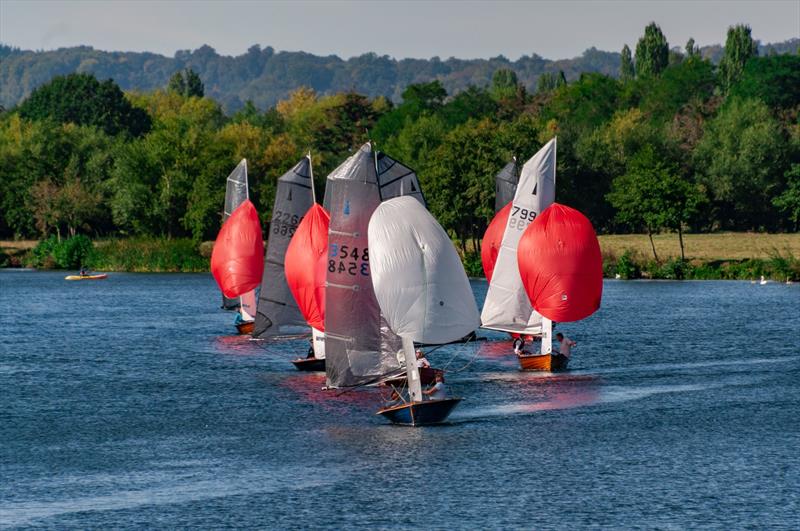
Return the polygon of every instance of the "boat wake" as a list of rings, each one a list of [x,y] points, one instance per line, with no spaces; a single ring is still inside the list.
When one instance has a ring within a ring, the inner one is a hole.
[[[126,510],[144,506],[180,504],[235,496],[284,491],[313,489],[338,482],[320,471],[297,467],[282,471],[279,478],[275,478],[275,470],[251,472],[242,475],[238,469],[233,476],[204,480],[183,482],[179,479],[175,482],[162,473],[154,474],[164,478],[152,486],[153,479],[148,472],[144,474],[151,485],[142,488],[107,491],[101,495],[70,498],[55,501],[35,500],[0,504],[0,527],[13,527],[31,525],[50,518],[76,513]],[[119,485],[130,485],[130,477],[117,477]],[[103,475],[95,483],[104,486],[108,484],[107,476]],[[83,478],[82,483],[91,482],[91,478]]]

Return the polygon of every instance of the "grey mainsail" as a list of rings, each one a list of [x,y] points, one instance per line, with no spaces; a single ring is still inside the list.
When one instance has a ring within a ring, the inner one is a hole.
[[[227,178],[222,224],[228,219],[236,208],[249,198],[248,186],[247,165],[246,159],[242,159]],[[240,298],[231,299],[223,296],[222,308],[229,310],[237,309],[240,305]],[[249,300],[249,291],[244,297]]]
[[[252,336],[256,338],[307,331],[307,325],[293,297],[286,281],[284,269],[284,259],[287,247],[297,227],[305,214],[313,204],[311,159],[307,156],[279,178],[269,231],[267,248],[254,328]]]
[[[377,152],[376,161],[376,166],[381,196],[383,201],[396,197],[405,196],[410,196],[420,201],[423,206],[427,206],[418,178],[415,171],[382,152]]]
[[[381,201],[374,154],[369,142],[328,176],[326,191],[330,208],[325,320],[327,385],[331,387],[347,387],[370,383],[401,370],[397,355],[402,352],[402,340],[390,330],[381,316],[370,276],[367,228],[371,215]]]
[[[515,158],[505,166],[495,177],[496,189],[495,212],[497,212],[513,200],[519,179],[519,170]]]

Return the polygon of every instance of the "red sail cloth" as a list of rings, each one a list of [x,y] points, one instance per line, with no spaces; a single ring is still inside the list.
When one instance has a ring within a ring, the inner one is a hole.
[[[513,200],[497,212],[487,228],[484,235],[481,246],[481,257],[483,268],[487,282],[490,282],[501,245],[505,230],[513,203]]]
[[[559,322],[576,321],[587,317],[599,309],[602,292],[602,263],[600,247],[591,222],[579,211],[554,202],[538,216],[524,232],[519,242],[517,258],[523,284],[534,309],[546,318]]]
[[[261,226],[256,209],[249,200],[245,200],[224,223],[216,239],[211,258],[211,271],[224,295],[230,299],[254,289],[260,285],[264,261],[264,249]]]
[[[330,216],[326,209],[315,203],[305,215],[299,225],[287,248],[284,263],[286,281],[303,316],[311,327],[324,332],[325,300],[325,284],[327,272],[327,251]]]

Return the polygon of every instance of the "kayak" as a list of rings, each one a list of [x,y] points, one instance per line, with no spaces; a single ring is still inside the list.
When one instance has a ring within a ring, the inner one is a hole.
[[[97,280],[106,279],[108,275],[106,274],[95,274],[91,275],[70,275],[65,277],[65,280]]]

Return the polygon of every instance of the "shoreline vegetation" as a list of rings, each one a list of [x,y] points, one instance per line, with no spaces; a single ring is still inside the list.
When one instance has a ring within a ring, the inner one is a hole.
[[[676,234],[657,234],[653,238],[658,256],[656,261],[647,234],[599,235],[603,259],[604,277],[609,278],[633,279],[740,280],[756,280],[762,276],[775,281],[800,281],[800,233],[781,234],[737,233],[728,232],[711,234],[684,234],[686,260],[681,260]],[[0,268],[23,267],[72,270],[84,265],[96,271],[161,273],[166,272],[208,272],[213,241],[198,243],[188,238],[143,238],[91,240],[79,235],[59,241],[55,236],[46,240],[0,241]],[[463,263],[470,277],[483,277],[479,251],[468,245],[465,253],[461,251]]]

